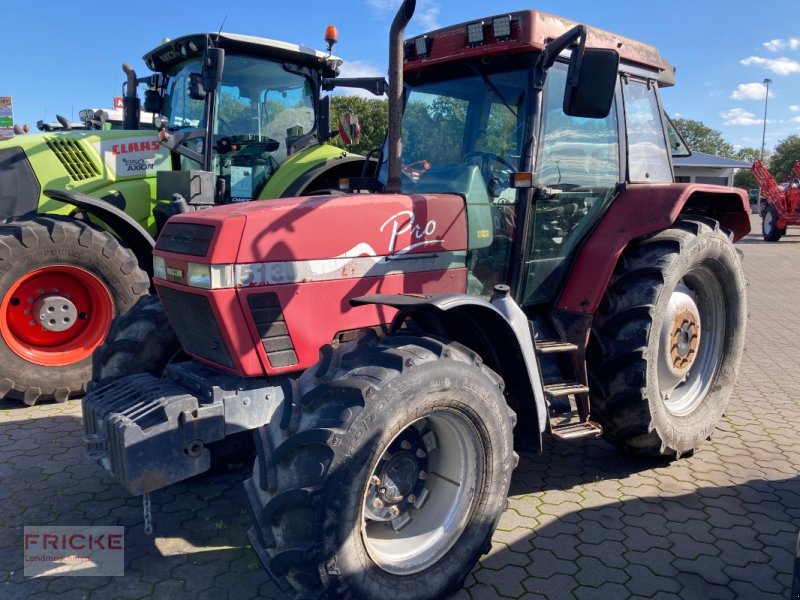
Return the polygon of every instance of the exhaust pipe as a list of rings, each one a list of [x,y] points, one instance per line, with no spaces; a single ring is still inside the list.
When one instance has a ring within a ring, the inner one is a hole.
[[[137,95],[137,78],[135,70],[128,64],[126,63],[122,65],[123,72],[126,74],[127,82],[124,92],[123,103],[123,129],[130,130],[134,130],[139,128],[140,101]]]
[[[401,193],[402,145],[403,91],[403,69],[404,47],[403,42],[404,30],[414,13],[416,5],[416,0],[405,0],[392,22],[390,33],[389,78],[389,99],[388,111],[389,115],[388,130],[388,178],[386,190],[389,193]]]

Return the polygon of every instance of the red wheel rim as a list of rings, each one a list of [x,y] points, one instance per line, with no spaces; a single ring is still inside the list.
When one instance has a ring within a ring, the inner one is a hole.
[[[0,303],[0,332],[10,349],[25,360],[45,366],[58,366],[76,363],[88,357],[106,336],[114,313],[113,301],[107,288],[97,276],[81,268],[63,265],[39,268],[19,279],[7,292]]]

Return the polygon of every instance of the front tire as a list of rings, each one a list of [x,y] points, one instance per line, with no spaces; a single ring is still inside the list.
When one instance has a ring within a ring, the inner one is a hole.
[[[743,352],[746,321],[745,281],[741,263],[730,239],[716,221],[700,217],[686,217],[678,220],[673,227],[629,246],[621,257],[594,321],[588,359],[593,415],[603,426],[606,438],[622,449],[637,454],[679,456],[693,451],[709,436],[721,417],[729,400]]]
[[[43,398],[64,401],[69,397],[83,392],[91,375],[91,353],[104,340],[114,316],[126,312],[149,288],[149,277],[139,266],[134,254],[109,233],[72,218],[56,216],[38,216],[34,218],[7,222],[0,227],[0,398],[22,399],[28,406]]]
[[[512,445],[513,415],[504,401],[501,378],[484,366],[478,356],[458,344],[447,344],[431,338],[391,335],[380,341],[373,339],[322,352],[322,362],[301,376],[293,402],[285,408],[282,420],[256,431],[257,456],[253,477],[244,483],[255,522],[248,536],[262,563],[276,581],[294,597],[312,597],[409,600],[439,599],[457,590],[490,543],[495,526],[504,509],[515,458]]]
[[[92,379],[89,384],[89,392],[125,376],[145,372],[161,378],[166,367],[178,357],[184,356],[179,342],[167,318],[166,312],[157,295],[149,294],[140,298],[128,312],[115,319],[104,343],[95,351],[93,358]]]
[[[778,227],[778,212],[772,204],[767,204],[762,215],[762,236],[765,241],[775,242],[780,240],[785,231]]]

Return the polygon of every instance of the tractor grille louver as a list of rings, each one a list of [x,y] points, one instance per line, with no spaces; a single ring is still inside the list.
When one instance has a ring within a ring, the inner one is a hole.
[[[180,291],[170,288],[159,286],[158,292],[167,313],[170,322],[183,348],[189,352],[212,362],[233,369],[234,364],[216,320],[209,301],[205,296]]]
[[[70,139],[48,139],[47,144],[50,149],[56,156],[70,176],[73,181],[82,181],[99,176],[100,172],[97,166],[91,159],[81,145],[77,141]]]
[[[248,304],[259,336],[271,366],[276,367],[283,367],[296,364],[298,360],[281,308],[277,295],[272,293],[248,295]]]

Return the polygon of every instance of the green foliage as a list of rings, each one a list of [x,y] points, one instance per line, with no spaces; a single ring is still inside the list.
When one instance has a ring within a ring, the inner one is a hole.
[[[414,101],[408,103],[404,119],[403,142],[403,162],[410,163],[422,160],[432,160],[437,164],[460,163],[466,117],[466,101],[437,95],[432,102]]]
[[[736,154],[734,147],[723,138],[722,133],[705,125],[699,121],[688,119],[674,118],[672,121],[676,128],[687,143],[691,150],[728,158],[735,158]]]
[[[758,188],[758,183],[755,178],[750,169],[738,169],[735,174],[733,183],[734,187],[738,187],[747,190]],[[738,149],[734,157],[738,160],[746,161],[752,163],[760,157],[760,150],[749,147]]]
[[[363,154],[380,148],[383,144],[388,124],[388,104],[386,100],[375,98],[366,98],[355,96],[333,96],[331,102],[331,119],[330,124],[332,130],[337,130],[340,115],[348,112],[355,113],[358,117],[362,135],[359,144],[347,148],[338,136],[331,138],[330,143],[343,149],[354,150]]]
[[[786,180],[791,174],[794,163],[800,160],[800,136],[796,135],[791,135],[779,143],[776,147],[768,162],[768,166],[769,170],[775,179],[779,182]]]

